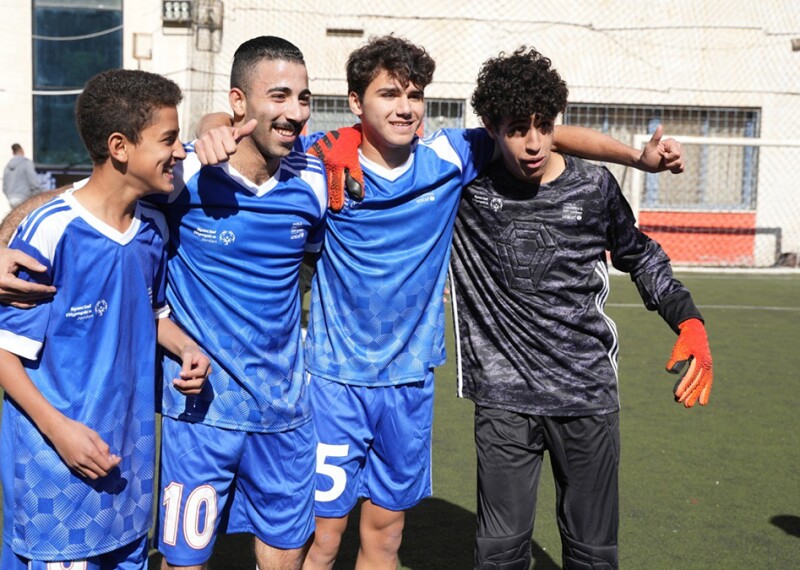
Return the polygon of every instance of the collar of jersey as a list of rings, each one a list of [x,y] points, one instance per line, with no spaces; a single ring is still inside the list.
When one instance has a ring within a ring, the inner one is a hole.
[[[406,162],[396,168],[390,169],[376,163],[365,157],[359,147],[359,160],[362,167],[367,169],[381,177],[390,181],[395,181],[411,168],[413,164],[416,147],[416,138],[411,147],[411,151]]]
[[[132,222],[125,232],[120,232],[95,216],[80,204],[73,194],[77,188],[73,188],[63,193],[62,198],[76,213],[82,219],[91,227],[109,239],[122,245],[125,245],[134,239],[138,232],[141,224],[140,205],[137,203]]]
[[[217,165],[226,172],[230,178],[234,180],[257,197],[261,197],[265,195],[277,185],[283,165],[282,159],[278,168],[274,174],[266,181],[261,186],[254,183],[243,175],[228,162]]]

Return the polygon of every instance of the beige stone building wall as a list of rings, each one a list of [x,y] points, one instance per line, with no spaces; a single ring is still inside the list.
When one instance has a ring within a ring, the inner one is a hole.
[[[570,87],[570,102],[641,105],[760,108],[760,137],[775,139],[800,139],[800,51],[793,51],[792,40],[800,41],[800,11],[795,0],[710,0],[706,1],[574,0],[568,2],[411,0],[337,0],[325,3],[306,0],[225,0],[221,29],[211,30],[203,25],[186,28],[164,27],[161,20],[162,0],[124,0],[124,66],[158,72],[175,79],[184,89],[186,98],[181,110],[183,134],[194,132],[195,119],[208,110],[227,110],[228,73],[235,48],[245,39],[258,35],[278,35],[293,41],[306,53],[312,91],[317,95],[345,95],[344,66],[348,53],[374,35],[394,33],[424,45],[438,62],[434,83],[426,90],[426,97],[468,100],[480,63],[501,50],[510,51],[523,44],[533,46],[549,56]],[[32,143],[30,0],[2,0],[5,47],[0,53],[0,63],[6,71],[0,78],[0,159],[11,142]],[[768,180],[759,181],[759,218],[778,216],[788,202],[800,203],[795,163],[771,166]],[[800,251],[800,220],[789,232],[788,245]],[[194,0],[204,14],[220,8],[215,0]],[[465,112],[466,126],[479,124],[468,107]],[[772,224],[771,219],[760,219],[759,223]]]

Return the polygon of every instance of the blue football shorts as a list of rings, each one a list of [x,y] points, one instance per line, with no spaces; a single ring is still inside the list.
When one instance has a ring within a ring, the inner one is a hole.
[[[139,539],[127,545],[109,552],[90,557],[84,560],[62,561],[41,561],[28,559],[13,553],[8,543],[3,543],[1,566],[2,570],[146,570],[148,562],[148,537],[145,535]]]
[[[312,376],[310,380],[313,420],[317,435],[317,489],[315,495],[315,511],[317,516],[335,518],[346,516],[363,496],[378,506],[395,511],[406,510],[431,494],[431,446],[434,393],[432,369],[422,381],[398,386],[372,387],[348,385]]]
[[[290,431],[274,433],[255,433],[230,430],[163,417],[162,424],[160,483],[160,500],[154,543],[171,565],[187,566],[202,564],[210,558],[217,534],[246,532],[253,534],[269,546],[282,549],[292,549],[302,547],[314,531],[313,493],[314,489],[314,456],[315,438],[313,425],[309,422]]]

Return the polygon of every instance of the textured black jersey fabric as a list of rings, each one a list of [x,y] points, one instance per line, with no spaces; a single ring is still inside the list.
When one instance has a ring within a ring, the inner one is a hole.
[[[573,416],[609,413],[618,410],[617,365],[618,339],[615,325],[603,310],[610,289],[605,251],[609,250],[614,267],[631,275],[647,308],[658,311],[673,328],[685,319],[700,316],[684,286],[673,277],[668,257],[657,243],[636,229],[633,213],[608,169],[565,155],[566,169],[556,180],[538,187],[516,180],[499,160],[464,190],[456,222],[452,259],[453,305],[458,340],[459,394],[481,405],[535,415]]]

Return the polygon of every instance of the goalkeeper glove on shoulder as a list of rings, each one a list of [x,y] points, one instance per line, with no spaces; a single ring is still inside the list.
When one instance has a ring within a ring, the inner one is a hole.
[[[363,174],[359,161],[358,149],[362,141],[361,125],[357,125],[328,132],[310,147],[308,152],[323,161],[326,172],[328,184],[328,206],[331,211],[338,212],[344,207],[345,193],[352,199],[358,201],[362,200],[364,196]]]
[[[683,372],[676,385],[674,392],[676,402],[683,403],[685,407],[690,408],[698,401],[702,405],[707,405],[713,381],[712,359],[708,342],[707,335],[703,322],[696,318],[691,318],[677,325],[680,333],[669,360],[666,365],[668,371],[675,374]]]

